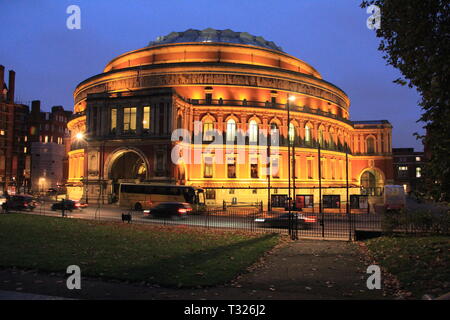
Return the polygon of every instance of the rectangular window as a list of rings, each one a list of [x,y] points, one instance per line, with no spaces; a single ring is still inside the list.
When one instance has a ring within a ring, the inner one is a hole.
[[[206,104],[210,104],[208,105],[212,104],[212,93],[206,93],[205,96]]]
[[[313,195],[296,195],[296,208],[313,208],[314,203],[313,202]]]
[[[421,168],[420,167],[416,167],[416,178],[420,178],[421,176]]]
[[[335,173],[336,165],[336,160],[332,159],[334,160],[331,160],[331,177],[332,179],[336,179]]]
[[[251,158],[250,161],[250,170],[251,178],[255,179],[259,178],[258,165],[258,159],[256,158]]]
[[[214,136],[213,135],[213,123],[209,122],[205,122],[203,125],[203,140],[206,141],[213,141]]]
[[[279,178],[279,159],[278,157],[274,157],[272,158],[271,169],[271,173],[273,178]]]
[[[216,198],[216,190],[212,189],[207,189],[206,192],[206,199],[211,200],[215,200]]]
[[[146,130],[150,129],[150,120],[151,110],[150,106],[144,106],[143,109],[143,129]]]
[[[325,160],[323,159],[320,160],[321,166],[321,178],[324,179],[325,179]]]
[[[204,160],[204,178],[212,178],[213,176],[213,161],[212,157],[205,157]]]
[[[283,195],[273,194],[271,196],[271,203],[272,207],[276,207],[285,208],[287,205],[287,195]]]
[[[236,178],[236,161],[235,157],[227,157],[227,174],[228,178]]]
[[[110,122],[111,132],[114,133],[115,133],[117,125],[117,110],[118,109],[115,108],[111,109],[111,117]]]
[[[313,161],[312,159],[308,159],[307,162],[307,171],[308,179],[313,179]]]
[[[123,125],[124,131],[132,131],[136,130],[136,108],[134,107],[130,107],[132,108],[124,108],[124,116]]]
[[[164,153],[162,152],[157,152],[156,155],[156,171],[158,175],[161,175],[163,173],[164,169]]]
[[[323,195],[323,208],[340,208],[340,195]]]

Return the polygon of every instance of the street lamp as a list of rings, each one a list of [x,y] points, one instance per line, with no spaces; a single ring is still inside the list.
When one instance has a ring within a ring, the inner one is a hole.
[[[83,139],[84,138],[84,134],[82,132],[78,132],[76,135],[76,139],[79,141]]]
[[[288,212],[290,222],[290,226],[289,231],[292,239],[297,239],[297,235],[294,231],[292,227],[294,226],[293,222],[293,217],[291,216],[292,212],[291,213],[292,209],[291,186],[291,168],[290,164],[291,160],[291,152],[290,147],[291,143],[290,116],[290,102],[292,102],[295,100],[295,96],[288,94],[287,105],[287,120],[288,152],[288,207],[289,205]]]

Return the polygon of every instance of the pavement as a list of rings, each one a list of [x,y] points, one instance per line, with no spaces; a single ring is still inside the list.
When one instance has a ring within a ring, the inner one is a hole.
[[[261,260],[231,282],[213,287],[195,288],[164,288],[147,283],[131,283],[82,277],[80,290],[68,290],[66,286],[66,274],[42,273],[35,270],[22,270],[6,269],[0,270],[0,299],[122,299],[184,300],[188,299],[215,300],[266,300],[279,299],[288,300],[311,299],[315,300],[328,299],[384,299],[392,298],[382,290],[369,290],[366,285],[367,273],[366,275],[367,263],[358,246],[351,242],[316,240],[301,240],[297,241],[286,241],[274,249]]]

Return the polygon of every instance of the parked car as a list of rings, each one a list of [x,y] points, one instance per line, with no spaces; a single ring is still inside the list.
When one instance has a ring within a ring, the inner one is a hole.
[[[189,203],[177,202],[162,202],[157,205],[149,210],[144,210],[144,216],[152,217],[157,218],[162,218],[179,219],[186,218],[187,214],[192,212],[192,208]]]
[[[7,200],[6,196],[2,195],[0,197],[0,206],[2,206],[5,202],[6,204]]]
[[[53,204],[52,203],[51,209],[52,211],[61,210],[67,210],[71,212],[71,211],[76,210],[80,210],[88,205],[84,204],[77,200],[68,200],[64,199],[60,201]]]
[[[261,227],[284,228],[289,228],[289,220],[290,214],[293,219],[297,218],[297,229],[307,229],[311,228],[313,224],[317,222],[316,217],[308,217],[303,214],[297,213],[283,213],[274,217],[262,218],[256,218],[255,221],[257,225]]]
[[[6,202],[8,210],[23,210],[32,211],[36,208],[37,202],[32,196],[28,195],[12,195],[14,196],[10,196],[10,199]]]

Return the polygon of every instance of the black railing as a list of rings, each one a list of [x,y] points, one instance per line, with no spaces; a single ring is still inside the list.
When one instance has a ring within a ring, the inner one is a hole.
[[[286,109],[286,104],[279,103],[275,103],[267,101],[263,102],[259,101],[239,100],[225,99],[185,99],[181,98],[185,101],[194,105],[208,106],[209,105],[232,106],[255,107],[269,108]],[[301,106],[291,105],[289,110],[296,112],[302,112],[317,115],[323,116],[335,119],[352,125],[352,121],[341,116],[335,114],[306,106]]]

